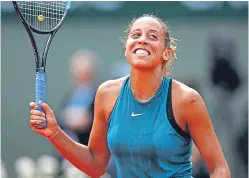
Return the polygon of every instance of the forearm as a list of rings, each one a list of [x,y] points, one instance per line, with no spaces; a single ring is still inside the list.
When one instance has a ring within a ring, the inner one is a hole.
[[[230,172],[229,168],[215,168],[210,174],[210,178],[222,178],[220,177],[225,178],[231,178]]]
[[[60,130],[56,136],[49,140],[51,141],[51,142],[54,146],[61,154],[64,157],[71,163],[76,167],[85,173],[92,177],[99,177],[101,173],[99,167],[101,167],[97,165],[97,161],[95,160],[94,156],[88,146],[83,145],[78,143],[74,141],[68,136],[60,129]]]

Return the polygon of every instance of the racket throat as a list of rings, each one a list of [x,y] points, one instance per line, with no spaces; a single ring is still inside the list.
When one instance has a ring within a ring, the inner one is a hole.
[[[43,67],[38,68],[36,69],[36,73],[45,73],[45,68]]]

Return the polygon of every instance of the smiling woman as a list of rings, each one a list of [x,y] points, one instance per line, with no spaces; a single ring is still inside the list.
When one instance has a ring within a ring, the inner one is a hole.
[[[79,144],[69,138],[58,126],[53,112],[47,104],[41,102],[41,105],[45,111],[48,124],[47,128],[43,129],[36,128],[35,125],[43,120],[45,116],[40,112],[36,110],[37,107],[35,103],[30,103],[31,110],[30,123],[31,128],[38,133],[48,138],[61,154],[75,166],[92,177],[99,177],[104,174],[107,168],[111,154],[117,168],[117,177],[121,178],[140,177],[151,177],[155,178],[168,177],[177,177],[192,178],[192,172],[191,151],[193,140],[203,157],[209,170],[211,178],[230,178],[230,171],[215,133],[208,113],[204,102],[199,94],[193,89],[181,83],[174,79],[169,78],[167,68],[172,61],[176,58],[175,47],[170,46],[174,41],[170,36],[166,24],[158,18],[151,15],[145,15],[132,21],[125,42],[125,55],[130,65],[130,75],[116,80],[112,80],[102,83],[98,89],[95,100],[94,113],[94,121],[88,146]]]
[[[176,58],[176,39],[170,37],[167,25],[160,19],[154,16],[149,14],[146,14],[141,17],[146,18],[147,18],[147,20],[151,18],[155,19],[160,25],[160,29],[157,29],[156,31],[155,27],[150,30],[149,29],[148,38],[152,41],[156,42],[159,36],[163,35],[163,43],[165,48],[167,48],[169,53],[168,54],[164,54],[171,60],[166,61],[166,60],[163,61],[161,69],[162,69],[162,75],[166,77],[167,76],[170,74],[170,70],[173,63]],[[129,35],[132,35],[132,39],[135,39],[140,37],[141,35],[141,29],[132,29],[132,24],[133,26],[137,19],[133,19],[130,24],[128,30],[127,28],[127,33],[123,41],[125,46],[127,46],[128,39]],[[151,53],[149,50],[145,49],[143,49],[147,51],[146,52],[145,54],[136,54],[139,55],[151,55]],[[137,53],[143,53],[141,50],[137,51],[136,50],[138,49],[136,49],[132,52]]]

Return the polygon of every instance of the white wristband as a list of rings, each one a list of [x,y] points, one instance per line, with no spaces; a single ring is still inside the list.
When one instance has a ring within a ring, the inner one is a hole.
[[[50,140],[58,134],[61,129],[60,130],[60,126],[58,130],[53,136],[50,136],[52,137],[46,139]]]

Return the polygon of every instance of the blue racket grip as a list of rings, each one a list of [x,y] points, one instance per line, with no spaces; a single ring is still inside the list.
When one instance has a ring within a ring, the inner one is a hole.
[[[45,72],[37,72],[36,75],[36,103],[38,107],[38,110],[44,113],[45,113],[43,109],[42,109],[40,105],[40,101],[43,102],[45,102],[46,94],[46,76]],[[47,126],[47,122],[43,122],[41,123],[34,126],[36,126],[40,128],[43,128]]]

